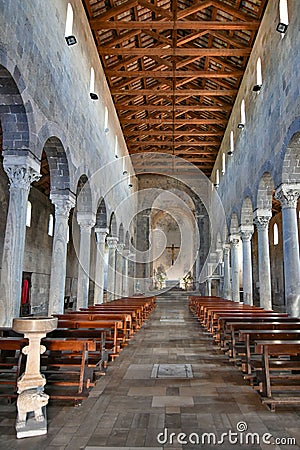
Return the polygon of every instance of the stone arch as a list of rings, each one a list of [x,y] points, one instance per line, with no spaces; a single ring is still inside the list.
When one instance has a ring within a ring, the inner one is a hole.
[[[274,187],[274,182],[272,177],[270,173],[269,172],[265,172],[262,176],[259,183],[258,187],[257,196],[257,208],[260,209],[267,210],[271,210],[272,208],[272,202]]]
[[[237,213],[234,212],[231,217],[230,224],[230,235],[237,235],[239,230],[238,218]]]
[[[50,192],[55,193],[65,191],[70,189],[70,179],[69,166],[67,156],[64,148],[62,143],[60,139],[54,136],[48,138],[44,145],[41,161],[41,171],[43,176],[48,174],[43,172],[43,167],[46,172],[47,168],[47,163],[48,163],[50,174]],[[39,182],[36,183],[38,186]]]
[[[119,227],[119,231],[118,235],[119,243],[124,243],[124,227],[122,223],[121,223]]]
[[[90,184],[88,180],[88,177],[84,174],[82,174],[78,181],[77,188],[76,196],[77,200],[77,211],[80,212],[92,212],[92,194]]]
[[[113,237],[117,237],[118,233],[117,232],[117,224],[115,214],[116,213],[112,212],[110,217],[109,226],[109,235]]]
[[[103,198],[99,201],[99,203],[96,214],[96,227],[99,228],[103,228],[103,229],[107,228],[107,211],[105,201]]]
[[[0,65],[0,118],[2,126],[3,140],[3,151],[12,154],[28,153],[30,148],[29,137],[29,128],[27,112],[19,89],[14,78],[9,71],[2,65]]]
[[[128,249],[129,249],[130,241],[130,235],[128,231],[127,231],[125,235],[125,239],[124,244],[125,242],[125,248]]]
[[[241,222],[240,222],[242,226],[246,226],[253,225],[253,208],[251,199],[248,197],[246,197],[243,201],[242,205],[241,214]]]
[[[282,183],[300,183],[300,131],[295,133],[294,133],[287,146],[284,157],[282,168]]]

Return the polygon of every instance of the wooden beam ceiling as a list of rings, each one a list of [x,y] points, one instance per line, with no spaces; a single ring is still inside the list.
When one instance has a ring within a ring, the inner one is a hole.
[[[247,63],[268,0],[82,0],[90,25],[130,153],[164,152],[178,155],[192,162],[206,174],[210,175]]]

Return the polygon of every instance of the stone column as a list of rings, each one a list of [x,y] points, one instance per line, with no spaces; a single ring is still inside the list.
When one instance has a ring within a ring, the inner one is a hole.
[[[232,300],[236,302],[240,302],[239,283],[239,267],[238,254],[239,236],[235,235],[231,235],[230,237],[231,255],[231,260],[232,282]]]
[[[96,239],[97,245],[96,262],[95,275],[95,283],[94,300],[94,304],[99,304],[103,303],[104,274],[105,256],[105,243],[106,237],[109,231],[108,229],[102,228],[95,228]]]
[[[253,305],[253,295],[252,274],[252,259],[251,242],[252,236],[254,229],[253,225],[247,226],[244,225],[240,227],[240,234],[242,242],[243,254],[243,300],[245,304]]]
[[[80,308],[85,308],[88,306],[89,284],[90,255],[90,250],[91,228],[95,225],[96,219],[95,214],[88,212],[77,212],[77,221],[79,225],[80,229],[80,237],[79,260],[78,275],[77,298],[77,310]]]
[[[50,194],[50,198],[55,207],[55,224],[52,248],[51,273],[50,278],[49,306],[48,311],[48,315],[57,314],[62,314],[64,310],[65,282],[66,276],[67,250],[68,228],[68,222],[70,210],[75,206],[75,197],[73,193],[65,194]]]
[[[10,184],[10,194],[5,233],[2,263],[1,281],[0,312],[0,326],[12,327],[12,318],[19,317],[20,309],[23,264],[26,230],[26,222],[27,204],[31,183],[38,180],[41,176],[39,172],[40,168],[39,162],[30,156],[26,156],[4,155],[3,167],[8,176]]]
[[[258,254],[259,276],[260,302],[261,306],[268,310],[272,309],[271,282],[270,264],[269,243],[268,228],[270,219],[272,215],[270,210],[257,209],[254,213],[254,224],[256,225],[258,234]]]
[[[211,278],[208,278],[207,281],[207,295],[210,296],[211,296],[212,291],[211,289],[211,285],[212,281]]]
[[[123,258],[122,275],[123,273],[122,281],[123,279],[122,288],[122,295],[123,297],[127,297],[129,294],[129,259],[128,259],[130,252],[128,249],[124,249],[126,250],[123,250]]]
[[[114,300],[115,296],[115,275],[116,269],[115,271],[116,257],[116,251],[118,240],[118,238],[114,237],[108,237],[107,240],[107,244],[109,249],[108,258],[107,282],[107,301],[110,301]]]
[[[121,243],[117,244],[116,259],[116,269],[115,286],[115,290],[116,298],[120,298],[122,295],[123,272],[123,252],[125,245],[126,244]]]
[[[135,291],[135,261],[134,263],[135,254],[129,251],[128,258],[128,296],[130,296],[134,295]]]
[[[284,257],[285,298],[287,311],[292,317],[300,317],[300,273],[299,250],[298,224],[297,221],[297,201],[300,194],[300,183],[294,184],[283,184],[275,191],[275,197],[281,202],[282,212],[283,247]]]
[[[227,299],[231,300],[232,296],[231,287],[230,264],[230,246],[227,244],[225,244],[223,250],[224,271],[223,298]]]

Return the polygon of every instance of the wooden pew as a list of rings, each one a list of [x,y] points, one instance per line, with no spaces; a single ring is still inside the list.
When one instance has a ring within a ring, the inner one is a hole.
[[[285,318],[280,319],[278,318],[272,319],[274,318],[268,316],[268,320],[261,322],[261,318],[254,317],[251,323],[250,318],[245,318],[244,322],[240,317],[238,322],[227,322],[227,328],[229,331],[229,338],[226,338],[226,346],[223,347],[223,351],[227,349],[229,351],[228,355],[231,357],[233,362],[236,362],[238,341],[237,338],[241,330],[253,328],[254,330],[267,329],[273,330],[278,329],[284,329],[282,330],[291,329],[298,329],[300,325],[300,321],[296,322],[286,321]],[[282,328],[281,327],[280,323],[283,323]]]
[[[100,320],[121,320],[123,323],[123,334],[126,341],[133,333],[132,323],[132,319],[131,314],[122,312],[114,312],[100,311],[96,312],[86,311],[75,311],[77,312],[72,312],[65,314],[55,314],[54,317],[56,317],[60,320],[80,320],[78,321],[85,320],[93,321]]]
[[[45,392],[49,393],[51,399],[73,400],[76,404],[88,396],[89,389],[92,384],[93,371],[88,366],[88,355],[89,351],[96,352],[96,343],[90,340],[79,339],[44,338],[41,343],[47,348],[45,353],[41,355],[41,372],[46,378],[47,382],[45,388]]]
[[[120,320],[109,319],[105,320],[96,320],[92,321],[86,320],[62,320],[58,319],[58,328],[83,329],[95,329],[110,328],[112,331],[112,351],[110,354],[111,359],[114,360],[114,358],[118,356],[121,349],[118,340],[118,330],[121,330],[121,340],[125,339],[124,338],[123,333],[123,322]]]
[[[17,380],[19,376],[23,373],[25,368],[23,358],[23,356],[20,349],[28,344],[28,340],[24,338],[20,337],[14,337],[8,338],[0,337],[0,387],[1,385],[0,397],[5,397],[10,400],[17,397]]]
[[[266,397],[262,398],[262,403],[268,405],[272,411],[275,411],[275,406],[285,404],[293,405],[300,404],[300,354],[300,340],[289,340],[285,341],[277,340],[259,340],[255,342],[255,353],[262,355],[261,364],[262,370],[257,373],[261,373],[262,389],[262,393]],[[273,397],[273,392],[277,392],[279,395]],[[289,356],[289,360],[281,358]],[[299,358],[293,361],[293,357]],[[277,384],[278,380],[281,384]]]
[[[88,365],[88,351],[96,351],[96,343],[90,340],[84,340],[44,338],[41,342],[47,349],[45,353],[41,355],[41,372],[47,379],[46,392],[50,393],[52,399],[56,398],[63,399],[70,399],[76,402],[80,401],[88,395],[88,390],[91,384],[91,378],[92,372]],[[24,346],[28,345],[28,340],[22,337],[0,337],[0,357],[1,361],[0,368],[0,385],[9,385],[9,390],[1,390],[1,395],[9,399],[17,397],[17,381],[19,376],[24,372],[26,364],[26,355],[23,355],[21,351]],[[53,391],[53,387],[60,387],[59,392]],[[10,352],[7,357],[6,351]]]
[[[228,338],[231,339],[232,328],[232,324],[236,323],[241,325],[246,322],[250,324],[255,322],[260,323],[268,322],[281,323],[293,323],[300,322],[300,319],[288,317],[285,313],[272,313],[266,314],[260,314],[253,316],[245,315],[244,314],[242,318],[240,315],[223,315],[218,317],[218,324],[216,333],[214,337],[216,342],[220,344],[221,347],[224,347]]]
[[[246,356],[244,365],[242,365],[242,370],[246,372],[249,375],[251,375],[251,359],[254,355],[253,351],[251,355],[251,345],[254,345],[255,341],[260,340],[278,340],[282,341],[289,340],[295,340],[300,339],[300,330],[298,324],[298,328],[293,329],[291,326],[287,329],[261,329],[251,329],[239,330],[239,342],[244,342],[245,344],[244,350]]]

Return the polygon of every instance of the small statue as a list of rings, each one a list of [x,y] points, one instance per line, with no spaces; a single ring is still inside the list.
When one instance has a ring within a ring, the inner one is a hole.
[[[18,415],[16,424],[17,428],[24,428],[26,424],[27,417],[27,413],[32,412],[34,413],[34,417],[37,422],[43,422],[45,418],[42,409],[43,406],[47,405],[50,396],[46,394],[40,390],[36,389],[28,389],[20,393],[18,397],[17,402]]]

